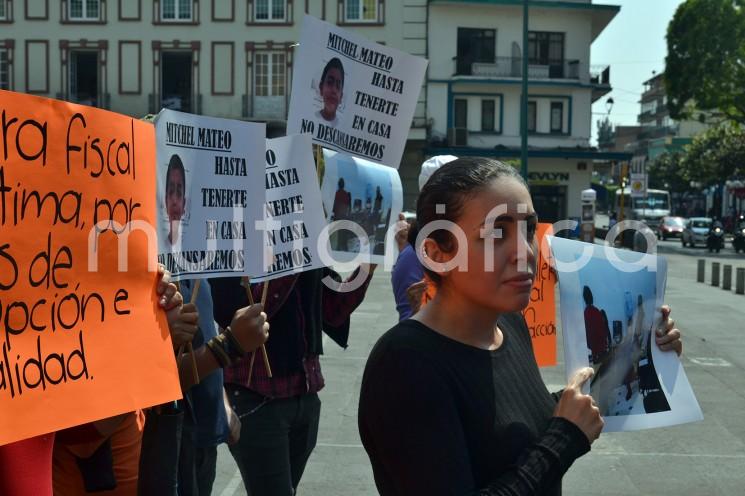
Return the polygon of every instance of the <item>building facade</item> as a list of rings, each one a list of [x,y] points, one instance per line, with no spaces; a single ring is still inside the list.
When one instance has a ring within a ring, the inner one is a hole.
[[[91,105],[134,116],[154,113],[164,107],[211,116],[255,120],[285,120],[289,104],[295,52],[303,17],[306,13],[351,30],[370,39],[430,60],[427,77],[421,92],[399,172],[404,185],[405,208],[414,208],[420,163],[428,156],[443,153],[458,155],[485,155],[503,159],[519,158],[521,61],[525,51],[529,60],[529,177],[536,206],[547,221],[580,216],[580,191],[589,186],[594,161],[612,158],[589,147],[592,103],[610,91],[610,69],[589,67],[592,43],[620,10],[617,6],[593,4],[590,0],[530,0],[529,46],[522,50],[522,0],[0,0],[0,88]]]
[[[431,0],[429,16],[429,42],[430,64],[427,85],[427,113],[431,127],[428,154],[447,152],[456,155],[483,155],[503,159],[520,158],[520,117],[522,58],[527,56],[529,85],[527,126],[529,137],[528,177],[535,206],[542,219],[552,222],[580,215],[582,190],[590,187],[593,164],[595,160],[608,160],[613,154],[599,152],[590,147],[592,103],[610,92],[610,67],[590,67],[591,45],[619,11],[617,6],[595,4],[588,0],[530,2],[528,46],[522,47],[522,1]]]
[[[426,39],[404,34],[405,11],[426,11],[426,0],[385,1],[381,0],[0,0],[0,88],[67,100],[137,116],[156,112],[163,107],[189,112],[236,119],[286,119],[293,66],[294,47],[298,40],[303,17],[306,13],[352,30],[375,41],[425,57]],[[411,136],[424,138],[424,105],[422,101],[415,123],[420,129]]]
[[[684,145],[689,144],[694,136],[704,131],[709,127],[706,123],[695,120],[687,120],[679,121],[671,118],[667,105],[667,98],[664,83],[663,74],[658,74],[644,82],[644,88],[640,102],[640,112],[638,119],[640,129],[634,151],[636,155],[645,155],[651,162],[664,153],[680,151]]]

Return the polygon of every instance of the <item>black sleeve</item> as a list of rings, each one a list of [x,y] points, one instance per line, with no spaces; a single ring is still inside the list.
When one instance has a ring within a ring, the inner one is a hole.
[[[248,299],[245,288],[241,284],[241,277],[228,277],[226,278],[213,278],[209,280],[212,296],[214,317],[219,326],[224,329],[230,324],[236,310],[248,305]]]
[[[415,352],[396,351],[388,354],[364,384],[360,410],[360,430],[363,441],[372,461],[376,483],[381,494],[473,495],[480,496],[543,494],[547,489],[555,486],[574,460],[589,450],[587,438],[575,425],[563,419],[554,418],[536,444],[525,450],[517,463],[496,474],[488,487],[475,487],[469,454],[454,395],[431,365],[427,363]]]

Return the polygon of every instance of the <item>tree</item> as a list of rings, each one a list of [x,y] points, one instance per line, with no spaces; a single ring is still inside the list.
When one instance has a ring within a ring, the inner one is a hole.
[[[732,177],[739,177],[745,175],[745,131],[740,125],[724,123],[711,128],[695,137],[690,145],[685,146],[685,155],[681,162],[681,174],[687,180],[699,182],[704,185],[719,184]]]
[[[653,189],[665,189],[675,193],[682,193],[689,190],[690,183],[690,179],[687,175],[687,171],[681,169],[682,163],[685,156],[683,152],[676,151],[672,152],[668,152],[656,158],[649,166],[649,187]]]
[[[607,117],[605,119],[597,121],[598,135],[598,147],[601,149],[608,149],[612,147],[614,143],[614,130],[612,125]]]
[[[686,0],[678,8],[668,27],[667,34],[668,51],[664,76],[670,114],[674,119],[699,118],[704,114],[695,115],[694,110],[715,111],[731,121],[745,124],[745,66],[742,62],[745,56],[745,0]]]

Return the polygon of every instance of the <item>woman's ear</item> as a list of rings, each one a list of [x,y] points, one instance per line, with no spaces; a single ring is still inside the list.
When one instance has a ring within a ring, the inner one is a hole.
[[[452,269],[448,267],[443,267],[446,265],[452,260],[456,252],[451,253],[449,252],[443,251],[439,244],[432,238],[425,238],[421,246],[421,250],[419,254],[420,261],[430,270],[438,274],[443,277],[447,275]]]

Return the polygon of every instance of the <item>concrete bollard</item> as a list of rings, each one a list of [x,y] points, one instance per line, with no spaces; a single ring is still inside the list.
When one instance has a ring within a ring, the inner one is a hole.
[[[736,268],[736,285],[735,292],[738,294],[745,294],[745,268]]]
[[[719,286],[720,278],[720,263],[718,262],[713,262],[712,264],[711,285],[717,287]]]
[[[705,266],[706,262],[705,259],[699,259],[698,261],[697,282],[702,283],[706,282],[705,281]]]
[[[725,290],[730,291],[732,287],[732,265],[725,264],[723,267],[722,284],[722,289]]]

